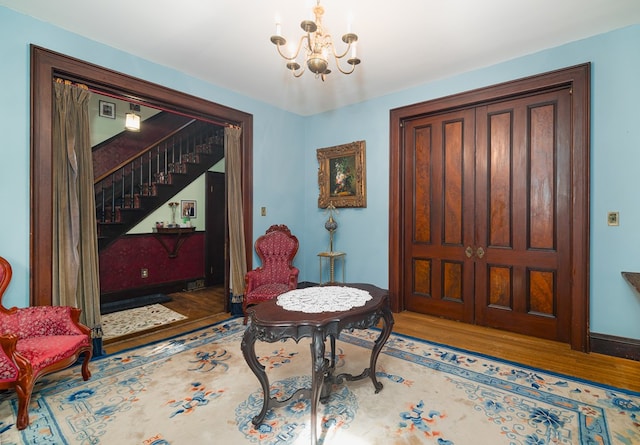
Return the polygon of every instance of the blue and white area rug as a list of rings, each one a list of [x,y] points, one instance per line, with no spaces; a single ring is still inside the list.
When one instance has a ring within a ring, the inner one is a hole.
[[[378,379],[385,386],[377,395],[369,378],[336,386],[328,402],[318,408],[321,419],[320,443],[352,445],[371,444],[438,444],[443,445],[514,444],[531,445],[554,444],[640,444],[640,394],[579,380],[408,337],[392,334],[378,360]],[[12,392],[0,393],[0,444],[118,444],[122,445],[239,444],[310,444],[310,405],[305,398],[271,410],[257,429],[250,422],[263,406],[259,382],[244,361],[239,345],[245,328],[237,318],[182,336],[92,361],[92,379],[83,383],[78,366],[47,376],[34,393],[30,409],[31,426],[20,432],[14,427],[17,402]],[[289,342],[259,343],[255,346],[272,384],[271,395],[289,394],[310,382],[310,342]],[[342,334],[338,343],[340,372],[359,374],[368,364],[370,349],[379,332],[375,329]]]

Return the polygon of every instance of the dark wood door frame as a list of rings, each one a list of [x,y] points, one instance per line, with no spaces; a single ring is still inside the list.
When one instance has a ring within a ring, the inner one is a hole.
[[[253,185],[252,168],[253,116],[249,114],[143,80],[117,72],[33,45],[31,49],[31,182],[30,198],[31,204],[30,225],[31,229],[30,246],[30,305],[50,305],[52,296],[52,231],[53,211],[51,198],[53,186],[52,157],[52,143],[53,77],[59,76],[90,85],[128,100],[219,124],[232,124],[242,128],[242,180],[244,227],[246,243],[246,258],[248,270],[252,263],[252,195]]]
[[[590,63],[575,66],[454,95],[391,110],[390,115],[389,261],[389,287],[392,309],[397,312],[403,310],[404,281],[402,272],[405,268],[403,247],[404,229],[402,194],[404,187],[402,126],[404,122],[424,115],[447,111],[515,97],[528,93],[533,94],[558,88],[570,88],[572,94],[571,109],[572,120],[571,147],[572,176],[571,180],[572,230],[571,248],[572,272],[569,297],[571,306],[570,327],[570,345],[574,350],[589,351],[589,165],[590,101]]]

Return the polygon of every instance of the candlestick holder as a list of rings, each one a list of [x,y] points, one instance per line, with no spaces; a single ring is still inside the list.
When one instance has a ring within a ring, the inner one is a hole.
[[[337,230],[338,226],[337,222],[334,220],[333,215],[334,211],[336,213],[338,212],[331,202],[327,207],[327,209],[329,212],[329,217],[324,226],[327,231],[329,231],[329,238],[330,242],[329,247],[330,247],[329,252],[333,252],[333,240],[334,232]]]

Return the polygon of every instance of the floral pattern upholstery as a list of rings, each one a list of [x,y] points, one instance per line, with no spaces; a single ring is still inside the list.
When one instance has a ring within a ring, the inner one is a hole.
[[[65,306],[36,306],[18,309],[14,312],[0,314],[0,335],[5,335],[11,333],[18,335],[19,339],[25,339],[33,337],[56,335],[82,335],[83,333],[78,326],[72,322],[71,313],[71,307]]]
[[[1,304],[1,298],[11,279],[11,268],[6,259],[0,257],[0,389],[15,389],[18,396],[17,428],[22,430],[29,424],[28,407],[35,382],[43,375],[63,369],[74,364],[83,353],[84,358],[81,370],[84,381],[91,377],[88,365],[92,355],[92,343],[89,328],[79,323],[80,310],[69,306],[41,306],[22,308],[15,307],[8,309]]]
[[[248,272],[245,277],[245,293],[243,301],[243,311],[245,315],[244,324],[247,320],[246,309],[249,305],[272,299],[281,294],[297,287],[299,271],[292,263],[299,247],[298,239],[292,234],[286,225],[273,225],[261,236],[255,241],[255,249],[261,261],[261,266]]]
[[[7,382],[12,382],[16,380],[19,372],[17,365],[13,362],[5,352],[3,348],[0,348],[0,384]]]

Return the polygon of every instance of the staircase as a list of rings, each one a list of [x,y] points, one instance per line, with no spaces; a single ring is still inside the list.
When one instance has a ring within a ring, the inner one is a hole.
[[[130,230],[152,212],[159,208],[224,157],[224,128],[198,120],[189,120],[181,126],[164,135],[160,139],[140,148],[139,152],[95,179],[95,192],[98,239],[99,250],[103,250]]]

